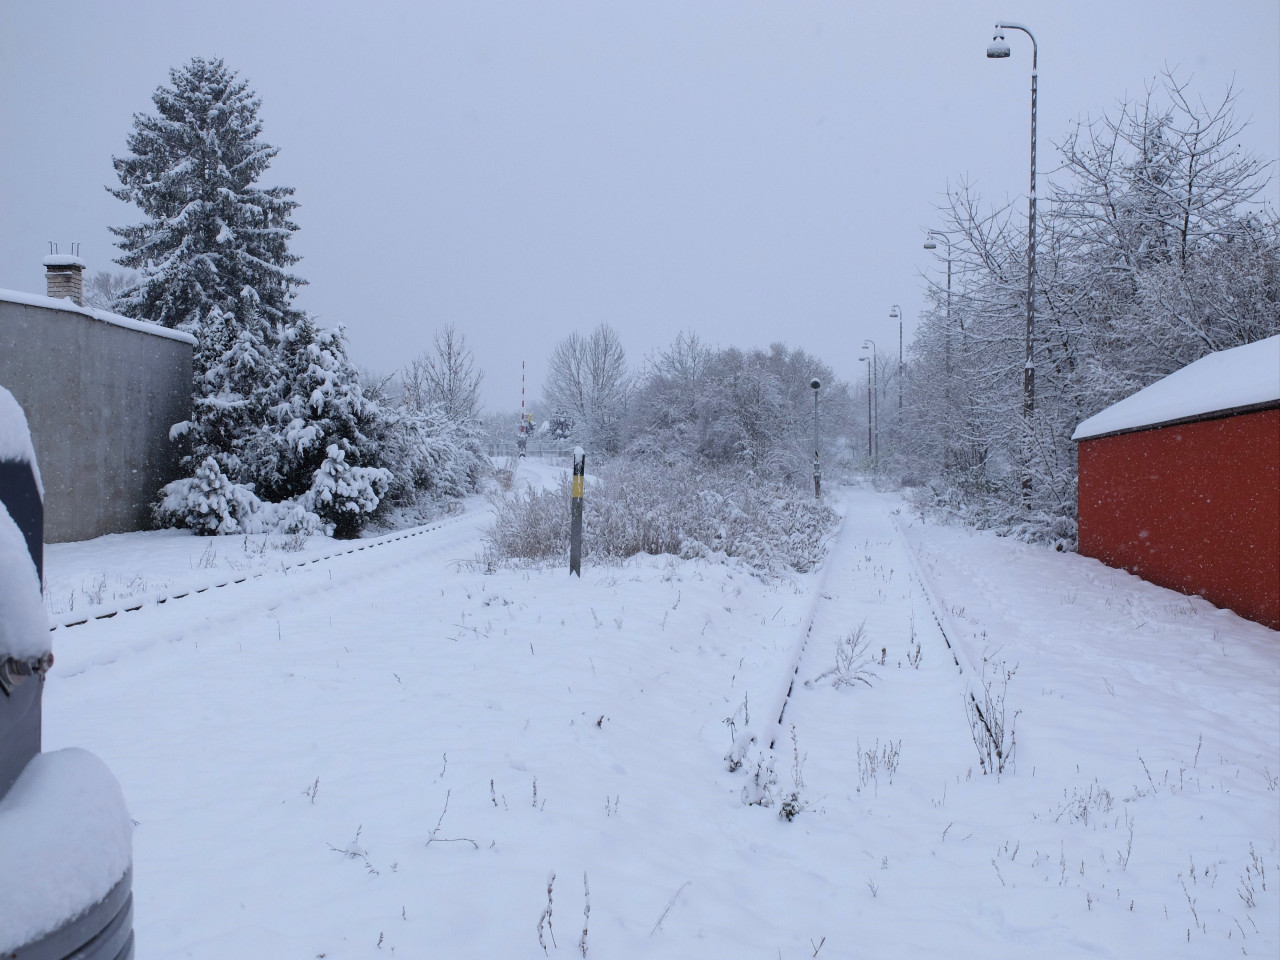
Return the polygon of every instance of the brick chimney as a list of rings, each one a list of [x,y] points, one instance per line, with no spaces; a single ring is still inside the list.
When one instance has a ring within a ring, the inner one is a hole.
[[[54,299],[69,298],[78,306],[84,306],[83,285],[83,272],[86,267],[86,263],[77,256],[63,255],[53,255],[44,258],[42,262],[46,269],[47,295]]]

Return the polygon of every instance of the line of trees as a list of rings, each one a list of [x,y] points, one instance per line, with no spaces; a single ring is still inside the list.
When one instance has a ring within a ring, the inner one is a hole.
[[[926,479],[933,499],[977,522],[1072,547],[1076,532],[1076,451],[1069,437],[1080,420],[1206,354],[1280,334],[1280,220],[1275,209],[1260,201],[1273,165],[1241,148],[1232,90],[1211,105],[1195,97],[1187,84],[1167,72],[1138,100],[1094,121],[1079,123],[1058,146],[1059,162],[1040,205],[1035,312],[1035,413],[1029,421],[1022,414],[1026,273],[1026,224],[1013,206],[990,209],[967,183],[951,191],[940,209],[938,253],[951,260],[951,292],[940,278],[929,289],[930,306],[915,337],[905,374],[906,416],[900,428],[890,422],[887,468]]]
[[[814,452],[814,400],[810,382],[816,376],[823,384],[820,401],[824,460],[851,459],[850,438],[857,434],[856,413],[849,385],[837,379],[827,364],[803,350],[775,343],[766,350],[713,347],[691,332],[681,332],[672,344],[647,358],[638,374],[630,372],[620,337],[608,324],[600,324],[588,335],[572,334],[554,346],[544,382],[543,403],[550,432],[607,456],[622,452],[671,466],[694,463],[717,467],[735,467],[767,478],[792,479],[811,476]]]
[[[171,431],[185,441],[181,478],[160,491],[157,520],[207,533],[321,531],[351,537],[379,510],[476,489],[483,461],[473,418],[478,380],[464,339],[448,328],[416,366],[418,377],[405,392],[364,384],[348,357],[344,331],[322,327],[294,303],[303,280],[291,271],[300,259],[289,250],[296,206],[292,188],[257,185],[279,150],[261,140],[260,99],[222,60],[195,59],[170,71],[170,86],[159,86],[152,97],[155,113],[135,114],[126,155],[113,159],[120,186],[108,190],[143,213],[142,222],[114,229],[128,280],[104,276],[94,293],[111,296],[116,311],[191,333],[195,338],[192,418]]]

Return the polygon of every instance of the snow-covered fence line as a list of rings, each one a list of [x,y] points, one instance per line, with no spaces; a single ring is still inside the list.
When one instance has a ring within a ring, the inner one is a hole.
[[[208,591],[263,578],[269,574],[279,574],[291,569],[296,569],[437,531],[460,520],[460,516],[453,516],[433,523],[356,543],[349,547],[292,562],[284,562],[275,570],[246,573],[235,571],[228,575],[179,588],[168,592],[139,599],[131,599],[115,605],[104,605],[72,618],[61,617],[49,627],[50,631],[78,626],[94,621],[111,619],[121,614],[135,612],[149,604],[158,605]]]
[[[1011,723],[1005,725],[1004,688],[1013,672],[1006,670],[998,691],[986,679],[984,674],[976,671],[960,643],[961,633],[933,588],[899,517],[895,512],[891,518],[902,540],[911,568],[911,574],[918,584],[935,623],[952,656],[962,678],[966,709],[971,715],[971,725],[984,772],[1003,773],[1006,764],[1013,759],[1014,737]]]

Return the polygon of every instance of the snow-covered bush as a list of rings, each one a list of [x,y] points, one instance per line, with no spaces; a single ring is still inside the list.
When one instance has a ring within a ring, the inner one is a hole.
[[[737,558],[761,573],[780,574],[788,570],[807,572],[822,556],[826,538],[837,522],[837,515],[822,502],[782,483],[728,470],[683,469],[629,459],[613,461],[602,469],[598,483],[591,485],[585,498],[583,556],[619,560],[642,553],[709,558]],[[547,561],[567,556],[570,500],[569,478],[566,474],[558,490],[537,492],[529,489],[495,499],[496,517],[488,536],[488,562],[497,563],[510,560]]]
[[[161,525],[185,527],[201,533],[216,534],[248,533],[257,528],[258,522],[255,517],[262,509],[262,501],[255,495],[251,486],[234,482],[224,474],[214,456],[207,456],[190,476],[174,481],[162,488],[160,501],[155,510],[156,518]]]
[[[353,538],[359,531],[361,515],[374,513],[392,478],[390,471],[380,468],[353,466],[346,461],[346,450],[337,444],[330,444],[326,451],[326,458],[314,475],[314,481],[307,498],[314,512],[338,538]]]
[[[271,533],[308,535],[321,532],[333,532],[333,522],[327,523],[308,506],[308,498],[273,503],[259,499],[251,485],[234,482],[222,472],[216,459],[210,456],[203,461],[192,476],[173,481],[161,490],[161,498],[155,509],[155,520],[162,526],[175,526],[210,535]]]

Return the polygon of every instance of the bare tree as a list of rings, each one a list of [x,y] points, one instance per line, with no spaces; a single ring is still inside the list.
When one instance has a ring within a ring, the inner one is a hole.
[[[627,371],[625,351],[617,334],[607,323],[602,323],[586,338],[576,331],[556,345],[551,354],[543,390],[545,403],[552,416],[562,416],[574,421],[573,433],[577,439],[605,453],[616,453],[623,443],[623,428],[630,389],[630,379]]]
[[[1139,98],[1098,119],[1079,123],[1058,147],[1062,157],[1045,200],[1037,251],[1036,410],[1030,422],[1018,410],[1023,359],[1019,333],[1025,285],[1024,227],[1009,207],[988,212],[967,187],[951,192],[940,211],[954,283],[950,298],[934,283],[929,310],[913,345],[908,449],[916,474],[930,478],[938,499],[964,503],[967,516],[1007,530],[1069,542],[1074,536],[1077,464],[1070,436],[1080,420],[1206,354],[1280,333],[1280,218],[1261,199],[1274,165],[1241,149],[1232,89],[1209,104],[1191,94],[1189,85],[1167,72]],[[1017,481],[1027,474],[1034,479],[1030,498]]]
[[[459,421],[475,419],[478,413],[480,385],[484,374],[475,368],[473,351],[462,334],[450,323],[434,334],[432,347],[410,361],[401,374],[403,401],[410,410],[421,411],[434,404],[439,405],[450,420]]]
[[[84,290],[84,297],[86,305],[103,310],[114,311],[116,301],[134,282],[131,273],[124,271],[98,271],[88,277]]]

